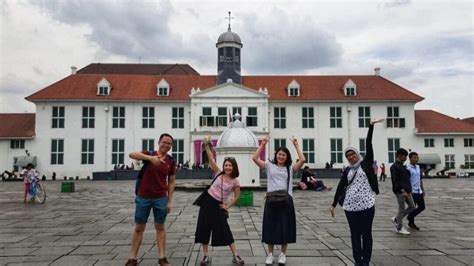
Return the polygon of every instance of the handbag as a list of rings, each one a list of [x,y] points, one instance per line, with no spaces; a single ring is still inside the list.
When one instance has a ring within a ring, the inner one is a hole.
[[[341,206],[343,206],[344,200],[345,200],[346,192],[349,186],[351,185],[355,178],[355,174],[357,173],[354,173],[354,175],[350,182],[345,186],[343,188],[340,196],[338,200],[338,204]],[[348,169],[345,175],[346,175],[346,179],[349,172],[349,167]]]
[[[290,201],[289,196],[288,190],[289,190],[290,175],[289,166],[287,166],[288,179],[287,180],[287,189],[285,190],[278,190],[266,193],[266,203],[268,207],[275,208],[283,208],[287,207]]]
[[[193,203],[193,205],[200,206],[201,206],[202,202],[206,195],[209,188],[222,173],[220,173],[212,180],[211,184],[207,186],[205,190],[199,195]]]

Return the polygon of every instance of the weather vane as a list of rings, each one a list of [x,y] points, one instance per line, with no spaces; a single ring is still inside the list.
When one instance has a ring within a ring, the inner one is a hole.
[[[229,33],[231,30],[231,19],[235,19],[235,18],[231,16],[231,11],[228,11],[228,15],[229,13],[228,17],[224,18],[229,20],[228,29]]]

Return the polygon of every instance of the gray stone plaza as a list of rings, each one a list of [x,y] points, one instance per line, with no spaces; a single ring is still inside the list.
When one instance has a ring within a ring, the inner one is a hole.
[[[48,199],[44,205],[28,203],[24,204],[22,200],[22,182],[0,182],[0,265],[123,265],[129,256],[134,214],[134,181],[75,181],[75,193],[60,193],[61,182],[46,181]],[[380,183],[381,193],[377,196],[376,211],[373,228],[374,244],[372,263],[376,265],[474,265],[474,179],[435,179],[425,180],[427,209],[415,220],[421,229],[408,236],[397,235],[389,219],[396,214],[397,203],[391,189],[390,179]],[[297,217],[297,243],[289,245],[287,256],[287,265],[353,265],[348,225],[343,210],[337,207],[335,219],[331,218],[328,209],[335,191],[326,192],[298,191],[294,194]],[[200,192],[195,190],[180,190],[175,192],[173,209],[167,220],[167,255],[172,265],[197,265],[201,256],[200,246],[194,243],[194,233],[197,219],[198,207],[191,205]],[[263,191],[254,191],[254,207],[234,207],[230,209],[230,223],[239,252],[245,260],[247,265],[263,265],[267,253],[261,241]],[[158,258],[153,226],[149,223],[140,252],[140,265],[157,265]],[[231,253],[228,247],[210,249],[211,265],[231,265]],[[336,187],[337,179],[323,180],[327,185]],[[177,180],[179,186],[193,181]]]

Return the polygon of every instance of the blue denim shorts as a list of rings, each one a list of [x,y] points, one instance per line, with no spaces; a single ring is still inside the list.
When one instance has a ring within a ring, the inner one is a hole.
[[[156,224],[164,224],[167,214],[167,203],[168,201],[166,196],[159,198],[153,199],[143,198],[139,196],[136,196],[135,201],[136,205],[135,216],[135,224],[146,224],[151,211],[149,210],[153,209],[154,220]]]

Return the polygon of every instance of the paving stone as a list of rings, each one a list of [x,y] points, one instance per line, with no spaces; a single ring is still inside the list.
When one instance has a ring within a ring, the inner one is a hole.
[[[48,181],[48,201],[45,205],[23,204],[21,190],[9,183],[2,183],[0,187],[0,201],[2,208],[0,215],[0,265],[123,265],[128,258],[134,225],[134,181],[78,181],[78,192],[67,194],[60,193],[60,182]],[[428,194],[425,198],[427,209],[417,217],[417,223],[423,230],[412,232],[411,236],[401,236],[396,234],[390,220],[397,212],[397,203],[389,182],[380,182],[380,194],[377,199],[373,231],[374,243],[372,261],[374,265],[470,265],[474,256],[474,195],[474,179],[429,179],[424,184]],[[297,243],[288,245],[288,265],[353,265],[349,227],[343,210],[338,206],[335,219],[327,212],[335,192],[325,193],[295,191],[294,197],[297,220]],[[197,265],[202,256],[199,244],[194,244],[194,236],[199,208],[191,204],[200,191],[178,191],[175,198],[173,211],[167,218],[167,254],[173,265]],[[244,257],[247,265],[262,265],[267,254],[266,245],[261,242],[264,191],[254,191],[254,206],[231,207],[229,221],[239,253]],[[140,251],[141,265],[157,265],[158,258],[153,219],[149,219]],[[210,252],[214,265],[232,265],[229,247],[211,247]],[[327,185],[336,187],[338,180],[323,180]],[[280,246],[276,245],[274,254],[279,254]],[[178,182],[194,182],[192,179]]]

